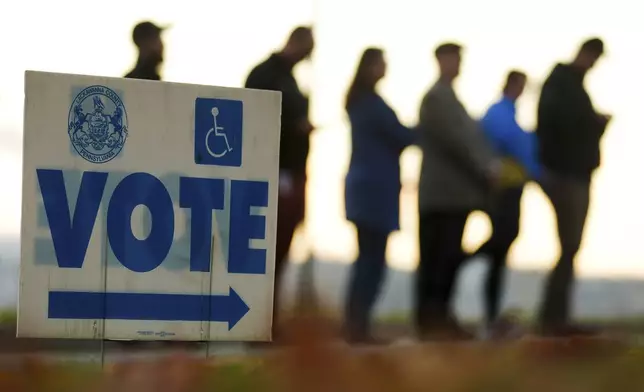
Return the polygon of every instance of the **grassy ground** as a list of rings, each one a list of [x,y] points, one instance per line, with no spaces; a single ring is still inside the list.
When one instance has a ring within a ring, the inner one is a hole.
[[[14,324],[16,323],[17,315],[16,311],[11,309],[6,309],[4,310],[0,310],[0,324]]]
[[[290,348],[261,357],[207,361],[178,356],[151,362],[135,362],[119,364],[103,370],[94,367],[65,365],[47,365],[33,360],[15,365],[9,370],[0,370],[0,391],[27,392],[53,391],[186,392],[216,391],[317,392],[335,391],[404,392],[408,391],[475,392],[495,391],[558,392],[571,391],[592,392],[637,391],[644,385],[644,374],[641,370],[644,352],[602,340],[574,339],[566,341],[522,341],[502,346],[444,344],[376,349],[368,351],[337,347],[327,344],[332,335],[327,320],[313,317],[302,317],[288,324],[288,335],[291,340]]]
[[[587,317],[576,320],[583,324],[588,324],[600,326],[606,326],[640,330],[644,333],[644,315],[639,316],[616,317],[599,317],[591,318]],[[378,320],[385,325],[398,325],[412,323],[408,313],[399,312],[385,315]],[[516,316],[518,321],[525,326],[533,325],[535,320],[531,315],[510,311],[509,314]],[[476,325],[480,323],[480,320],[474,319],[463,319],[462,322],[467,325]]]
[[[269,392],[325,392],[329,391],[348,392],[423,392],[427,391],[454,392],[543,392],[606,392],[643,390],[644,374],[641,370],[644,362],[644,350],[602,339],[541,340],[532,338],[505,344],[455,344],[445,343],[359,350],[328,344],[334,337],[336,321],[317,315],[306,314],[292,318],[285,326],[285,332],[290,341],[288,348],[268,353],[261,357],[194,359],[180,355],[151,362],[146,361],[121,363],[102,370],[96,366],[44,363],[33,357],[27,361],[0,364],[0,391],[25,392],[81,391],[158,392],[244,391]],[[390,323],[408,323],[406,317],[394,315],[384,320]],[[15,320],[15,312],[2,313],[2,320]],[[623,323],[639,324],[639,320],[619,320]]]

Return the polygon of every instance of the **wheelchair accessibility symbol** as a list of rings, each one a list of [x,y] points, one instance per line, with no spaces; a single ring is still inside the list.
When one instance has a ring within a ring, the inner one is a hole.
[[[195,104],[195,163],[202,165],[211,165],[240,167],[242,163],[243,129],[243,101],[207,98],[197,98]]]
[[[222,157],[233,150],[229,143],[223,127],[217,125],[217,118],[219,111],[217,107],[213,107],[211,111],[213,118],[213,128],[210,129],[206,135],[205,144],[209,154],[213,157],[218,158]],[[222,149],[222,152],[218,153],[212,151],[209,145],[210,141],[210,137],[214,132],[214,135],[223,139],[225,143],[225,149]]]

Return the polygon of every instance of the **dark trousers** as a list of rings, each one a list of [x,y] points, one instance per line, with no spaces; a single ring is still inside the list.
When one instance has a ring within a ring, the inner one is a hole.
[[[559,241],[561,252],[559,259],[547,278],[539,316],[542,326],[555,328],[566,325],[569,321],[574,282],[574,259],[580,247],[589,205],[590,191],[590,181],[580,180],[562,176],[548,172],[541,184],[542,188],[549,199],[555,211]]]
[[[303,220],[305,215],[305,200],[306,178],[304,174],[288,174],[286,183],[281,183],[278,195],[277,229],[276,242],[275,275],[275,280],[273,304],[273,323],[272,334],[274,339],[277,335],[279,321],[278,317],[280,301],[279,301],[282,277],[295,230]]]
[[[469,210],[449,212],[429,212],[421,213],[419,217],[419,233],[420,261],[416,275],[415,300],[415,316],[418,332],[422,334],[432,328],[432,322],[436,327],[447,321],[451,316],[451,302],[458,271],[465,257],[465,253],[462,247],[462,238],[466,222],[470,212]]]
[[[370,333],[370,323],[372,312],[385,277],[386,268],[386,249],[389,232],[370,228],[357,224],[359,254],[352,266],[347,295],[345,311],[345,328],[348,335],[354,338],[368,337]]]
[[[486,321],[491,324],[499,315],[502,292],[503,292],[507,254],[512,244],[518,236],[520,227],[520,207],[524,186],[505,189],[495,197],[492,208],[488,212],[492,226],[492,233],[489,239],[476,251],[474,255],[484,255],[490,258],[490,262],[484,286],[484,305]]]

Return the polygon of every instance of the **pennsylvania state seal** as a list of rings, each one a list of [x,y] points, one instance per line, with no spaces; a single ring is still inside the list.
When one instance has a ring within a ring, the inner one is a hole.
[[[127,123],[127,114],[122,101],[116,92],[104,86],[96,85],[86,88],[77,94],[69,110],[68,121],[68,132],[71,143],[80,156],[90,162],[99,164],[110,161],[120,153],[124,146],[128,134]]]

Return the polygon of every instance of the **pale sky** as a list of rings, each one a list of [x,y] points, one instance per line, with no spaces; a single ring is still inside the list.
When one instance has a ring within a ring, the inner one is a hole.
[[[343,183],[349,156],[349,136],[341,100],[361,52],[368,44],[384,47],[389,61],[388,75],[380,90],[406,124],[414,125],[420,98],[437,76],[431,53],[437,42],[454,39],[465,45],[464,66],[456,89],[472,115],[479,116],[497,97],[505,71],[516,66],[526,71],[534,82],[519,106],[520,122],[529,129],[533,125],[536,93],[540,84],[555,62],[568,60],[584,37],[597,34],[605,40],[608,54],[590,76],[587,84],[597,107],[615,115],[602,144],[603,166],[595,177],[590,214],[578,268],[585,275],[644,276],[644,249],[640,244],[644,230],[644,186],[639,176],[644,165],[643,107],[644,82],[637,71],[642,69],[639,50],[644,40],[644,28],[638,18],[640,6],[633,0],[616,0],[611,3],[576,0],[547,0],[536,2],[509,0],[398,1],[334,0],[240,0],[232,2],[145,0],[89,3],[78,0],[41,1],[25,0],[14,3],[0,15],[0,31],[3,53],[0,76],[0,169],[5,191],[0,194],[0,236],[17,236],[20,229],[20,209],[23,87],[24,69],[121,77],[136,60],[130,38],[132,25],[144,18],[173,26],[166,33],[166,61],[163,72],[166,81],[240,87],[250,68],[282,43],[295,24],[314,24],[317,44],[312,62],[297,69],[302,86],[311,93],[313,120],[319,128],[314,135],[309,166],[309,202],[306,231],[318,257],[350,262],[356,253],[354,228],[344,220]],[[550,205],[534,185],[524,197],[521,236],[511,252],[511,263],[517,267],[548,267],[558,253]],[[402,197],[402,230],[391,238],[389,249],[390,266],[410,270],[417,264],[417,222],[415,192],[420,156],[419,151],[410,148],[402,157],[406,190]],[[468,224],[466,243],[470,248],[487,238],[489,227],[485,216],[477,213]],[[305,243],[301,234],[293,256],[303,258]]]

